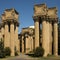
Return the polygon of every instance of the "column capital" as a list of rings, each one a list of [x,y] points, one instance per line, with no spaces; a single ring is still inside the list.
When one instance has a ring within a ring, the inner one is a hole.
[[[39,16],[33,16],[33,19],[34,21],[39,20]]]
[[[48,21],[50,21],[48,17],[45,15],[43,16],[41,16],[41,20],[44,21],[50,22]]]
[[[17,23],[16,21],[15,24],[17,26],[19,26],[19,22]]]
[[[58,18],[55,18],[53,22],[56,23],[58,23]]]
[[[47,21],[52,22],[58,22],[58,17],[56,18],[54,18],[47,16]]]

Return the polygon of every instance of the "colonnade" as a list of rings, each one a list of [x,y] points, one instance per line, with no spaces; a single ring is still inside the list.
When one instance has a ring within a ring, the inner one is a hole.
[[[11,50],[11,56],[15,56],[15,52],[19,53],[20,51],[20,47],[19,49],[20,45],[19,47],[20,43],[19,45],[18,34],[18,25],[19,27],[18,18],[18,12],[14,9],[6,9],[2,15],[2,21],[3,25],[2,23],[3,27],[1,29],[3,33],[4,37],[4,48],[9,47]],[[13,15],[14,13],[14,17]],[[14,11],[14,12],[13,13],[13,11]]]
[[[57,56],[58,55],[58,19],[57,18],[56,12],[57,11],[56,8],[46,8],[46,5],[45,4],[37,5],[34,6],[34,16],[33,16],[33,19],[34,19],[34,26],[35,26],[35,48],[41,46],[39,45],[39,40],[40,40],[39,34],[40,35],[39,32],[41,31],[39,30],[40,29],[40,22],[42,24],[42,46],[44,49],[45,50],[44,56],[46,56],[50,54],[50,55],[52,54],[52,50],[54,55],[56,55]],[[53,45],[53,48],[52,48]],[[43,7],[41,8],[41,7]],[[45,11],[43,12],[43,11]],[[44,10],[43,9],[44,9]],[[45,14],[46,13],[46,14]]]
[[[22,51],[20,52],[25,53],[26,53],[26,54],[33,51],[34,48],[33,43],[34,45],[33,36],[29,36],[29,34],[25,34],[28,36],[26,36],[22,34],[22,38],[21,36],[22,40],[21,38],[22,41],[19,43],[23,43],[21,45],[22,49],[21,47]]]

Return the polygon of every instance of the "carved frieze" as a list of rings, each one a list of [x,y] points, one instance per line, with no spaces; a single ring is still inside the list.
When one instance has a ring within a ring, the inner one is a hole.
[[[14,8],[10,9],[6,9],[2,15],[2,19],[3,21],[8,20],[16,20],[17,22],[19,14],[18,13]]]
[[[51,8],[48,8],[48,10],[47,14],[49,18],[57,18],[57,8],[55,7]]]
[[[34,16],[39,16],[46,15],[47,12],[47,8],[45,4],[38,4],[40,5],[35,5],[34,8]]]

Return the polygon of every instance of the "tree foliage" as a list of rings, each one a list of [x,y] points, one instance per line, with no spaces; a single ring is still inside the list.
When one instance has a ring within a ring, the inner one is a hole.
[[[42,57],[44,54],[44,49],[41,47],[37,47],[34,52],[34,56],[37,57]]]
[[[11,51],[9,47],[7,47],[6,46],[5,51],[6,56],[10,56],[11,55]]]

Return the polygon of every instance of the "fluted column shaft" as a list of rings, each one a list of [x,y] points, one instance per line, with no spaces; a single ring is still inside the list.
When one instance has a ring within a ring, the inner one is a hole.
[[[49,42],[50,53],[48,54],[52,55],[52,23],[51,20],[49,25],[51,26],[49,26],[50,34],[50,44]]]
[[[39,47],[39,19],[38,18],[34,21],[35,29],[35,48],[38,47]]]
[[[49,39],[50,41],[49,36],[49,22],[45,20],[43,20],[42,25],[42,41],[43,39],[42,43],[42,47],[43,47],[45,51],[44,56],[47,56],[49,53]]]
[[[56,21],[54,24],[54,55],[58,55],[58,25]]]
[[[22,35],[22,53],[24,53],[24,47],[25,49],[24,44],[24,37]]]
[[[30,49],[30,42],[29,38],[31,37],[27,36],[25,37],[26,45],[26,53],[28,53]]]
[[[0,29],[0,42],[2,39],[2,33]]]
[[[10,47],[10,40],[9,31],[9,27],[7,23],[5,25],[5,31],[4,32],[5,36],[4,39],[5,37],[4,43],[4,47]]]
[[[11,56],[12,56],[16,55],[14,53],[15,51],[14,50],[15,46],[14,45],[15,41],[14,36],[14,23],[11,23],[10,28],[10,36],[11,42],[10,40],[11,44]]]
[[[2,40],[4,40],[4,27],[2,27],[0,33],[1,31]]]
[[[2,35],[4,35],[4,27],[1,28]]]
[[[33,51],[33,38],[34,37],[30,36],[31,41],[30,39],[31,43],[30,44],[31,46],[31,51]]]
[[[18,53],[18,55],[20,51],[20,47],[18,46],[20,46],[18,38],[18,26],[16,26],[15,33],[15,40],[16,50]]]

